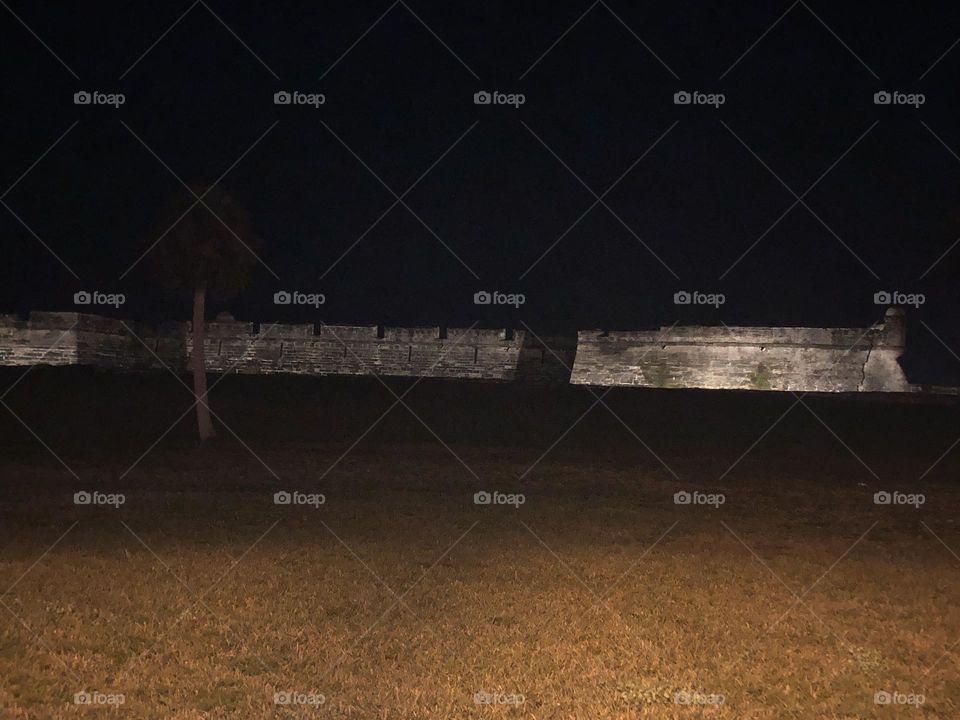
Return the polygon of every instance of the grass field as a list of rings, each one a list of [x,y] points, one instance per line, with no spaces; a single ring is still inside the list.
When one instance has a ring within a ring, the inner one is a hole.
[[[960,481],[958,406],[767,394],[618,390],[597,398],[584,388],[537,390],[425,380],[411,388],[411,380],[227,377],[211,393],[220,435],[204,447],[197,444],[187,391],[171,376],[120,376],[70,369],[0,372],[8,410],[0,407],[0,717],[69,718],[96,714],[142,718],[785,718],[960,717]],[[77,491],[124,495],[120,506],[73,503]],[[913,504],[875,504],[875,492],[912,494]],[[315,504],[274,504],[274,492],[298,491]],[[515,503],[477,505],[474,496],[484,490]],[[674,502],[681,491],[708,504]],[[91,706],[74,702],[85,691]]]

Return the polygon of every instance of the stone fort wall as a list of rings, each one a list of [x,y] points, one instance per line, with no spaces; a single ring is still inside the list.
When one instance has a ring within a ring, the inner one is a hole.
[[[912,390],[897,360],[905,350],[905,319],[902,310],[890,308],[882,322],[868,328],[734,327],[681,327],[663,328],[659,331],[623,332],[582,331],[578,334],[577,351],[571,383],[591,385],[789,391],[802,392],[906,392]]]
[[[411,328],[250,323],[227,320],[207,323],[204,349],[208,370],[214,372],[307,374],[312,375],[368,375],[442,377],[499,381],[518,380],[534,384],[567,383],[575,352],[574,338],[543,339],[551,347],[521,331],[483,329]],[[152,326],[82,313],[33,312],[27,320],[0,314],[0,365],[82,365],[130,371],[161,369],[164,364],[177,371],[186,371],[192,348],[189,322]]]
[[[730,327],[675,327],[652,331],[612,332],[582,331],[576,337],[537,338],[520,330],[421,328],[247,323],[221,319],[207,324],[205,355],[210,372],[417,376],[554,384],[820,392],[905,392],[913,390],[897,361],[904,351],[905,325],[902,310],[890,309],[882,322],[868,328]],[[27,320],[0,314],[0,365],[83,365],[127,371],[157,370],[166,365],[179,372],[187,370],[192,347],[189,322],[151,326],[82,313],[33,312]]]

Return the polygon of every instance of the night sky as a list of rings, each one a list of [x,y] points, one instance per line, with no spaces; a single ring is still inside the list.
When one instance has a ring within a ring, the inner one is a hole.
[[[883,314],[872,298],[878,290],[924,293],[925,303],[909,317],[911,353],[943,374],[960,363],[938,339],[960,351],[957,323],[960,217],[960,8],[956,3],[719,3],[533,2],[223,3],[29,3],[11,0],[0,13],[4,66],[3,83],[0,311],[72,310],[75,291],[123,292],[128,302],[112,315],[150,320],[188,318],[190,300],[166,293],[153,279],[148,252],[169,202],[188,185],[218,183],[248,210],[262,240],[261,261],[245,293],[210,305],[210,313],[228,309],[241,319],[366,324],[533,327],[547,333],[589,328],[633,329],[680,323],[867,326]],[[325,294],[322,308],[276,307],[272,295],[282,289]],[[472,295],[482,289],[526,295],[522,308],[475,306]],[[681,290],[725,294],[722,308],[675,306],[672,295]],[[122,107],[75,105],[74,92],[124,93]],[[321,107],[273,104],[279,90],[325,94]],[[523,106],[475,105],[474,92],[523,93]],[[923,93],[921,107],[874,104],[875,92]],[[674,92],[723,93],[724,105],[676,105]]]

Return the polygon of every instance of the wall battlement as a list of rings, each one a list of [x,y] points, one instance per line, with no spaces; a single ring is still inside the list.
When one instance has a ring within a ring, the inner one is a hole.
[[[868,328],[725,327],[676,326],[655,331],[580,331],[577,337],[538,338],[523,331],[483,329],[248,323],[221,316],[206,326],[205,353],[209,371],[266,374],[421,376],[526,383],[815,392],[912,392],[898,361],[905,346],[904,312],[891,307],[882,322]],[[124,371],[157,370],[166,365],[179,373],[187,370],[192,348],[190,323],[169,323],[153,326],[82,313],[33,312],[27,320],[0,314],[0,365],[84,365]]]
[[[458,328],[399,328],[395,327],[249,323],[220,318],[207,324],[204,347],[208,369],[212,372],[313,374],[318,375],[368,375],[444,377],[496,381],[522,380],[536,384],[568,381],[575,349],[573,339],[556,339],[551,351],[522,331]],[[27,321],[8,315],[0,316],[0,365],[84,365],[128,371],[159,369],[165,365],[176,371],[186,371],[192,350],[190,323],[168,323],[157,327],[82,313],[33,312]]]

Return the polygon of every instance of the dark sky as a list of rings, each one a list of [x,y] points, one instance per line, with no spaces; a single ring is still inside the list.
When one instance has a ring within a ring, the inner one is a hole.
[[[910,316],[911,339],[958,365],[930,331],[956,349],[960,245],[936,262],[960,236],[960,46],[960,7],[955,3],[727,3],[527,2],[225,3],[30,3],[12,0],[0,16],[3,53],[2,113],[3,195],[0,310],[73,309],[72,294],[81,289],[126,293],[122,317],[186,319],[188,303],[163,292],[152,280],[149,255],[127,272],[156,237],[163,209],[186,184],[219,182],[248,209],[263,240],[262,260],[247,292],[210,310],[228,308],[244,319],[435,325],[532,326],[547,330],[648,327],[674,323],[865,325],[879,318],[876,291],[922,292],[926,303]],[[325,293],[328,302],[318,310],[273,306],[272,294],[280,289]],[[472,295],[482,289],[525,293],[523,308],[476,307]],[[727,302],[719,309],[674,306],[675,291],[724,292]],[[74,105],[77,90],[125,94],[121,108]],[[325,94],[320,108],[274,105],[276,90]],[[526,95],[523,107],[474,105],[479,89]],[[725,94],[721,108],[673,104],[679,90]],[[922,107],[875,105],[874,92],[924,93]],[[72,125],[72,129],[21,179],[21,175]],[[79,280],[37,240],[39,236]]]

